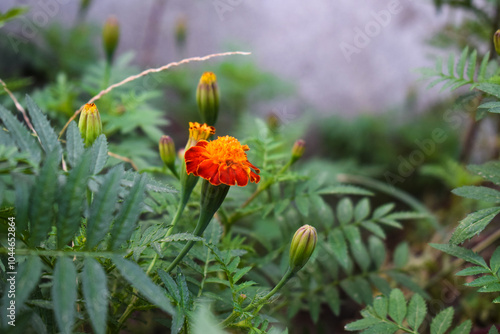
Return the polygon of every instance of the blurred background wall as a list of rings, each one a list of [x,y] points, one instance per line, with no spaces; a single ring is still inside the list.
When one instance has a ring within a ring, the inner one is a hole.
[[[423,47],[425,41],[449,14],[436,12],[431,1],[392,0],[377,1],[357,0],[322,0],[307,2],[301,0],[271,1],[227,0],[191,1],[169,0],[107,0],[93,1],[86,19],[100,25],[113,13],[120,21],[122,31],[119,52],[135,50],[137,63],[143,66],[161,65],[185,56],[196,56],[231,50],[251,51],[255,62],[260,66],[297,85],[299,90],[293,101],[284,102],[287,107],[296,108],[309,105],[325,113],[335,113],[349,115],[362,111],[366,112],[381,111],[403,103],[411,87],[421,92],[423,88],[415,82],[419,75],[413,72],[414,67],[428,66],[432,63],[427,57],[428,48]],[[79,1],[61,0],[1,0],[0,9],[4,11],[14,5],[26,4],[31,6],[31,11],[25,15],[25,21],[36,22],[39,26],[50,24],[46,21],[60,20],[69,25],[76,19]],[[174,30],[178,20],[185,20],[187,28],[187,39],[184,54],[180,54],[174,47]],[[4,28],[22,33],[23,25],[19,23]],[[434,92],[426,92],[431,97]]]

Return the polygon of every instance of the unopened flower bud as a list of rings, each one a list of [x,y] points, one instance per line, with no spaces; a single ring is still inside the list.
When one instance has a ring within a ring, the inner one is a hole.
[[[80,130],[83,139],[86,147],[91,146],[94,141],[102,134],[102,124],[99,112],[95,104],[91,103],[84,106],[82,112],[81,112],[78,126]]]
[[[493,38],[495,49],[498,55],[500,55],[500,29],[496,31]]]
[[[216,80],[216,75],[211,72],[205,72],[201,77],[197,88],[196,97],[197,102],[198,106],[201,116],[203,122],[209,125],[214,125],[216,121],[218,116],[219,106],[219,92]]]
[[[315,228],[309,225],[304,225],[297,230],[292,240],[290,249],[289,258],[290,262],[289,262],[291,270],[295,272],[299,271],[307,262],[311,256],[315,248],[317,240],[317,232]]]
[[[160,156],[163,162],[167,167],[172,168],[174,167],[176,158],[176,154],[175,145],[171,137],[165,135],[163,136],[162,136],[159,142],[159,150]]]
[[[185,44],[186,40],[187,32],[187,23],[186,18],[183,16],[177,20],[175,27],[175,36],[176,44],[178,48],[183,48]]]
[[[118,19],[114,16],[110,16],[106,21],[104,25],[102,33],[103,35],[103,42],[104,48],[108,62],[111,63],[113,58],[114,53],[118,44],[120,33],[120,29]]]
[[[301,139],[300,139],[295,142],[293,147],[292,150],[292,158],[291,156],[292,163],[296,161],[302,157],[305,151],[305,141]]]

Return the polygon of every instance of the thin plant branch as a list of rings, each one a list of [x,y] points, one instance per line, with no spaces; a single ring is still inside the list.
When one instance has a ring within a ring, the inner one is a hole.
[[[152,73],[161,72],[173,67],[192,62],[198,62],[207,60],[211,58],[218,57],[233,55],[249,55],[252,53],[248,52],[234,51],[236,52],[228,52],[206,55],[208,56],[187,58],[177,62],[173,62],[158,68],[154,68],[148,69],[136,75],[131,76],[119,82],[112,85],[98,93],[98,94],[90,99],[87,103],[92,103],[100,99],[100,98],[114,89],[128,83]],[[81,111],[83,106],[74,113],[74,114],[68,121],[60,132],[59,134],[59,138],[64,134],[65,130]]]
[[[0,80],[1,85],[2,83],[3,88],[9,96],[15,105],[19,112],[21,112],[25,121],[29,128],[35,135],[37,134],[33,126],[30,121],[29,117],[28,117],[24,108],[23,107],[12,93],[7,87],[6,83],[1,79]]]
[[[108,155],[110,156],[126,162],[130,163],[134,169],[134,170],[138,171],[138,168],[136,164],[130,159],[126,157],[122,156],[119,155],[108,151]]]

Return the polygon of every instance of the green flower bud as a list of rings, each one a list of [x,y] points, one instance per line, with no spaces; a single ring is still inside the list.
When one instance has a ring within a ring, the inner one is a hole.
[[[102,33],[103,39],[103,44],[107,59],[108,62],[111,63],[113,58],[114,53],[118,44],[120,33],[120,29],[118,19],[114,16],[110,16],[106,21],[104,25]]]
[[[305,141],[301,139],[300,139],[295,142],[293,147],[292,150],[292,158],[291,156],[292,163],[293,163],[302,157],[305,151]]]
[[[84,106],[82,112],[80,113],[80,117],[78,126],[80,130],[83,139],[86,147],[91,146],[94,141],[102,134],[102,124],[99,112],[95,104],[91,103]]]
[[[500,29],[496,31],[493,38],[495,49],[498,55],[500,55]]]
[[[315,248],[317,240],[317,232],[315,228],[309,225],[304,225],[296,231],[292,240],[289,255],[289,264],[292,272],[296,272],[300,270],[307,262],[312,254]]]
[[[219,92],[216,80],[216,75],[211,72],[205,72],[201,77],[197,88],[196,97],[197,102],[198,106],[203,122],[211,126],[213,126],[217,120],[219,108]]]
[[[165,165],[170,168],[174,168],[176,158],[176,154],[175,145],[171,137],[165,135],[163,136],[162,136],[159,142],[159,150],[160,156]]]

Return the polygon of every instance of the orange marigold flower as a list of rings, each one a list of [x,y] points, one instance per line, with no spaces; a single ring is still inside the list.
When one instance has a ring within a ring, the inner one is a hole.
[[[246,186],[249,181],[257,183],[260,181],[260,170],[249,162],[245,151],[249,150],[248,145],[241,145],[237,139],[229,136],[225,136],[209,142],[205,140],[201,140],[194,146],[188,149],[185,153],[186,170],[188,174],[192,173],[197,176],[207,179],[211,184],[216,185],[225,184],[230,185]]]
[[[187,149],[193,146],[198,142],[201,140],[207,140],[211,135],[215,134],[215,129],[213,126],[209,126],[206,124],[201,124],[197,122],[189,122],[189,137],[188,142],[186,146],[186,150]]]

